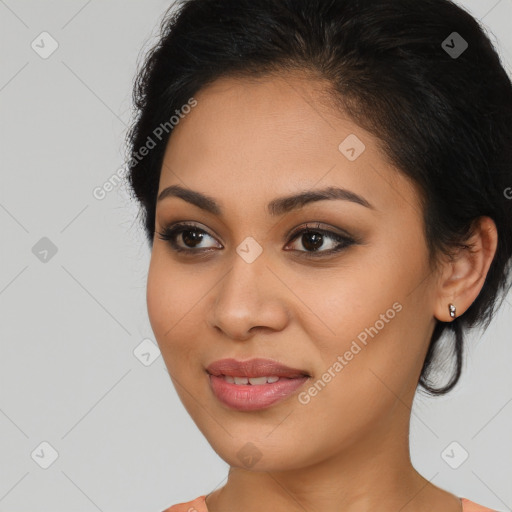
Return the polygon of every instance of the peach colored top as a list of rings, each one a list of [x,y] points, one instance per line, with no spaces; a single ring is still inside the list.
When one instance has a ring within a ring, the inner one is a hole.
[[[163,512],[209,512],[206,506],[205,499],[206,495],[202,495],[197,498],[191,501],[183,503],[176,504],[164,510]],[[498,512],[490,509],[475,503],[465,498],[461,498],[462,503],[464,512]]]

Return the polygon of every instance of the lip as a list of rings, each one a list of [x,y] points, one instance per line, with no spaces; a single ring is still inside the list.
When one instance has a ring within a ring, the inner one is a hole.
[[[213,376],[218,376],[223,375],[235,377],[250,377],[273,376],[292,378],[296,378],[305,376],[310,377],[307,371],[300,369],[289,367],[270,359],[256,358],[244,361],[239,361],[233,358],[228,358],[215,361],[206,368],[206,371]]]
[[[309,380],[310,376],[303,370],[286,366],[269,359],[258,358],[245,361],[238,361],[234,359],[223,359],[210,364],[207,368],[211,390],[218,400],[230,408],[242,411],[250,411],[264,409],[271,406],[293,394]],[[229,383],[224,379],[224,375],[235,377],[246,377],[277,376],[281,378],[276,382],[258,385]]]

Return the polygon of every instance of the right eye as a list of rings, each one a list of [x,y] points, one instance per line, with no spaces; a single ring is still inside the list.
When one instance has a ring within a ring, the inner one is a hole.
[[[215,247],[200,247],[200,245],[208,237],[215,241],[214,237],[209,234],[204,230],[192,224],[184,223],[180,223],[174,225],[168,226],[158,233],[159,238],[168,242],[171,248],[177,252],[186,253],[190,254],[209,251]],[[224,248],[219,243],[216,248]],[[178,245],[180,240],[182,245]]]

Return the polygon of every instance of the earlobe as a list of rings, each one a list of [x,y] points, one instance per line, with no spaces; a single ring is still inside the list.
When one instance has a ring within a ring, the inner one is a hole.
[[[497,230],[494,222],[491,218],[484,216],[475,220],[471,236],[464,247],[461,247],[445,264],[438,283],[439,289],[434,314],[437,319],[444,322],[449,322],[460,316],[468,309],[478,296],[484,284],[487,274],[496,252],[497,244]]]

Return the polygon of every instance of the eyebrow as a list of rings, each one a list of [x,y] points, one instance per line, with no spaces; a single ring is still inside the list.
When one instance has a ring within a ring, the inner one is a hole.
[[[328,187],[323,189],[306,191],[296,194],[282,197],[272,200],[267,206],[267,210],[271,216],[279,216],[302,207],[310,203],[323,200],[346,200],[363,206],[367,208],[375,210],[375,207],[368,202],[365,198],[347,189],[336,187]],[[208,212],[218,216],[222,215],[222,210],[219,204],[211,197],[190,189],[184,188],[178,185],[172,185],[162,190],[157,199],[157,203],[168,197],[177,197],[194,205]]]

